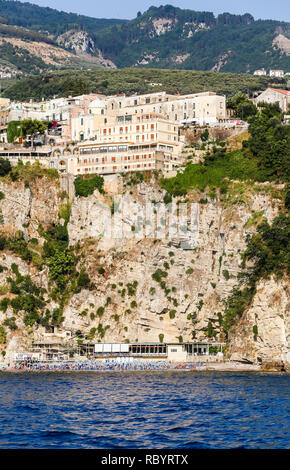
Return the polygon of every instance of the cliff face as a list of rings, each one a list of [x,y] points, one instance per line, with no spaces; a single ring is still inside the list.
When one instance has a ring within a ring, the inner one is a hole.
[[[70,219],[67,227],[71,246],[79,245],[81,254],[78,269],[85,268],[90,277],[91,287],[71,296],[64,308],[61,330],[75,332],[79,329],[85,336],[93,332],[93,341],[112,342],[140,342],[179,341],[205,340],[212,336],[223,341],[219,315],[224,313],[224,301],[238,282],[237,276],[241,268],[241,254],[246,247],[245,238],[255,230],[255,220],[263,215],[271,222],[278,212],[278,202],[264,191],[257,192],[249,191],[239,203],[208,198],[208,203],[198,204],[198,194],[192,194],[189,199],[193,204],[194,224],[185,232],[167,239],[157,237],[145,238],[139,233],[140,221],[146,202],[163,202],[164,192],[152,181],[125,189],[122,178],[107,178],[105,186],[107,194],[101,195],[97,190],[89,197],[73,198]],[[230,333],[228,355],[232,359],[268,362],[288,362],[287,349],[289,338],[289,321],[287,299],[287,280],[279,282],[271,279],[260,283],[252,305]],[[22,230],[26,239],[38,238],[40,245],[43,241],[38,232],[39,222],[44,228],[58,221],[58,210],[62,202],[59,196],[59,187],[43,178],[27,188],[18,183],[0,186],[0,190],[5,193],[5,198],[0,202],[2,213],[2,231],[9,233],[13,230]],[[34,325],[28,335],[21,319],[17,317],[17,331],[7,331],[6,359],[11,360],[14,352],[32,339],[42,340],[46,334],[43,327]],[[29,272],[37,285],[48,286],[48,273],[45,267],[39,271],[5,250],[0,261],[9,270],[1,273],[1,285],[5,284],[5,276],[10,275],[12,262],[18,264],[20,272]],[[113,231],[107,231],[111,221],[113,197],[126,199],[129,211],[123,215],[115,207]],[[10,306],[6,312],[1,312],[0,323],[14,314]],[[253,325],[258,327],[258,334],[253,334]],[[156,226],[162,226],[162,216]]]
[[[257,288],[257,292],[251,306],[245,313],[241,319],[230,333],[229,352],[231,358],[236,360],[247,359],[253,362],[261,362],[266,368],[275,367],[282,363],[289,368],[290,360],[290,352],[288,348],[290,340],[290,325],[289,282],[286,278],[278,282],[272,278],[269,280],[260,282]],[[255,335],[252,328],[257,325],[257,332]]]
[[[58,207],[61,202],[59,195],[59,189],[58,184],[52,184],[51,180],[47,178],[42,178],[31,183],[26,188],[23,182],[17,182],[10,184],[0,181],[0,190],[5,196],[0,205],[0,214],[2,214],[1,222],[1,230],[10,235],[14,234],[18,231],[22,231],[26,240],[33,238],[39,238],[38,226],[41,224],[46,228],[57,220],[58,211]]]

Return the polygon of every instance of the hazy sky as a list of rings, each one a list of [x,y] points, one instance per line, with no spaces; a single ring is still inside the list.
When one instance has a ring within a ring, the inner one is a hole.
[[[166,1],[146,0],[63,0],[27,0],[33,3],[43,6],[47,6],[60,10],[82,14],[98,18],[119,18],[130,19],[135,18],[138,11],[143,12],[153,5],[158,6],[168,4],[178,7],[200,11],[212,11],[216,14],[224,12],[228,12],[236,14],[251,13],[257,19],[273,19],[285,21],[290,21],[290,0],[241,0],[237,1],[229,0],[164,0]]]

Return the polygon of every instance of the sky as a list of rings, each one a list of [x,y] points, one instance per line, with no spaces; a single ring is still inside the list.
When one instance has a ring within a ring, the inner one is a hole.
[[[169,4],[177,7],[199,11],[211,11],[215,14],[226,12],[237,14],[251,13],[255,19],[272,19],[290,22],[290,0],[242,0],[238,1],[228,0],[140,0],[62,0],[22,0],[42,6],[46,6],[60,10],[77,13],[97,18],[114,18],[131,19],[136,17],[138,11],[144,12],[151,6],[157,6]]]

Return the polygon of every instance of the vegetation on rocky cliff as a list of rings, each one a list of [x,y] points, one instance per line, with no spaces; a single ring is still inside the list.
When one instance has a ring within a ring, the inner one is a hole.
[[[271,181],[289,183],[290,153],[290,126],[281,124],[281,112],[278,106],[264,104],[260,112],[248,116],[250,139],[244,142],[242,151],[227,152],[225,148],[214,149],[211,153],[207,152],[203,163],[197,164],[188,164],[183,172],[179,172],[176,177],[161,180],[160,185],[172,196],[185,196],[193,189],[197,189],[215,197],[215,191],[219,189],[221,202],[227,202],[229,196],[233,195],[236,189],[241,194],[240,182],[246,183],[251,182],[252,190],[256,190],[253,183]],[[256,233],[247,239],[247,247],[242,256],[244,270],[239,274],[240,284],[233,289],[232,294],[226,300],[226,309],[221,325],[225,335],[250,305],[256,292],[257,283],[262,279],[268,278],[273,275],[280,279],[284,273],[290,274],[290,248],[289,187],[285,186],[283,211],[275,218],[271,225],[258,213],[257,218],[258,223],[262,218],[262,223],[258,224]],[[232,199],[235,203],[243,202],[240,197]],[[229,278],[228,271],[224,277]],[[256,189],[261,189],[257,184]]]
[[[170,194],[174,196],[186,195],[189,191],[196,188],[202,191],[219,189],[223,195],[232,187],[232,182],[239,181],[249,181],[256,182],[277,181],[285,182],[289,181],[290,157],[290,125],[281,125],[281,113],[279,106],[264,104],[261,111],[249,118],[249,128],[250,138],[243,142],[243,150],[227,151],[225,146],[214,145],[212,152],[207,152],[203,162],[196,164],[188,163],[184,171],[179,173],[174,178],[161,179],[161,186]]]
[[[246,308],[250,306],[256,292],[256,286],[261,279],[266,279],[273,275],[279,279],[285,274],[289,277],[290,271],[290,220],[289,211],[285,211],[275,218],[271,226],[266,220],[258,226],[257,231],[252,237],[248,237],[246,250],[242,255],[244,270],[240,274],[240,285],[234,288],[231,296],[226,299],[226,307],[222,325],[224,331],[227,335],[229,330],[243,314]]]
[[[75,192],[76,196],[81,196],[86,197],[92,194],[97,188],[100,193],[104,193],[103,185],[104,183],[104,179],[102,176],[98,175],[94,175],[94,176],[87,178],[83,178],[79,176],[75,179],[74,183],[75,187]]]

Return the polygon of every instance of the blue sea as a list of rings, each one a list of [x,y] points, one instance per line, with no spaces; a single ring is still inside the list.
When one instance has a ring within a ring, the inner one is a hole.
[[[57,449],[124,449],[128,448],[163,449],[231,449],[238,448],[267,449],[290,448],[289,423],[290,396],[289,392],[290,376],[285,374],[271,373],[173,371],[115,372],[58,372],[24,373],[0,372],[0,448]]]

